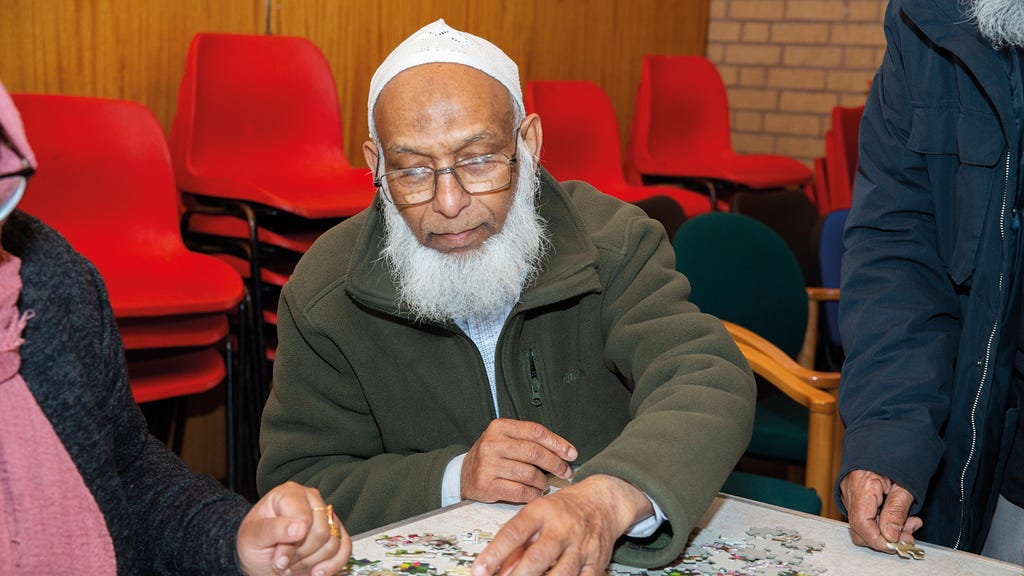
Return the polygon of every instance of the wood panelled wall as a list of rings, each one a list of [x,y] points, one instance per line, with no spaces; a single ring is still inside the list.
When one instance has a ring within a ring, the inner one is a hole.
[[[441,17],[454,27],[485,37],[505,50],[520,66],[521,79],[589,79],[602,85],[614,103],[625,142],[644,53],[704,54],[710,0],[269,0],[0,0],[0,78],[11,92],[42,92],[132,99],[149,106],[167,130],[174,113],[177,91],[191,37],[198,32],[272,33],[307,37],[320,47],[330,64],[337,82],[347,156],[357,165],[362,163],[358,148],[366,138],[366,97],[370,78],[379,63],[402,39],[426,23]]]

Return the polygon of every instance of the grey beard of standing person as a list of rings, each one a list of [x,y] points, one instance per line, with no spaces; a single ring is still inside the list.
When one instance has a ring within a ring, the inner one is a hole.
[[[540,184],[536,163],[529,151],[520,139],[517,151],[518,175],[514,189],[494,192],[515,195],[508,217],[501,231],[489,239],[475,251],[467,254],[447,254],[422,245],[402,218],[398,208],[390,202],[383,202],[384,227],[386,236],[382,258],[390,270],[398,290],[399,305],[406,307],[419,320],[440,322],[464,320],[471,317],[485,319],[507,312],[518,300],[522,289],[536,278],[549,242],[548,233],[536,207],[536,197]]]
[[[995,48],[1024,46],[1024,0],[965,0],[967,16],[975,22],[980,32]]]

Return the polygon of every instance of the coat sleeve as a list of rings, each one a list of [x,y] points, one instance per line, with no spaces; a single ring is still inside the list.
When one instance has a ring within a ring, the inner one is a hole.
[[[839,410],[846,427],[839,480],[854,469],[870,470],[888,477],[908,489],[916,499],[911,514],[919,509],[930,479],[944,450],[939,432],[948,415],[956,352],[960,333],[958,299],[942,259],[935,207],[937,200],[931,188],[926,158],[907,146],[915,120],[914,99],[908,77],[917,64],[904,61],[903,42],[921,42],[901,21],[896,7],[889,5],[885,27],[888,46],[872,86],[862,121],[859,142],[859,168],[844,238],[845,250],[841,288],[840,323],[846,355],[839,394]],[[836,502],[844,512],[838,484],[835,489]]]
[[[689,281],[675,270],[675,255],[662,227],[627,205],[618,211],[619,221],[606,228],[626,237],[601,239],[602,233],[596,234],[598,250],[603,253],[604,305],[602,324],[606,335],[605,358],[611,369],[633,384],[629,424],[613,442],[579,469],[574,481],[599,473],[620,477],[639,487],[660,506],[668,519],[652,539],[621,539],[613,556],[616,562],[648,567],[668,564],[682,552],[691,530],[712,501],[748,444],[753,424],[756,385],[749,367],[719,319],[700,312],[689,300]]]

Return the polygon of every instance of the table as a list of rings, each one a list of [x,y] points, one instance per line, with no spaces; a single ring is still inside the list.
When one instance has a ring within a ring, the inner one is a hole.
[[[700,521],[681,560],[668,567],[646,570],[611,563],[608,572],[610,576],[680,576],[724,573],[701,570],[724,570],[726,574],[749,574],[753,576],[803,575],[846,576],[978,576],[1024,576],[1024,567],[925,543],[917,543],[925,552],[925,560],[905,559],[854,546],[848,536],[847,524],[720,493]],[[465,502],[354,536],[350,575],[355,576],[435,576],[469,576],[469,564],[494,533],[519,509],[517,505]],[[801,539],[784,544],[797,533]],[[759,536],[754,529],[769,528]]]

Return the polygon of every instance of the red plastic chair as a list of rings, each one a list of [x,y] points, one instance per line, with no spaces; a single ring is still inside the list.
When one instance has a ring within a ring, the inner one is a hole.
[[[178,186],[189,193],[259,204],[310,219],[351,216],[370,205],[375,194],[369,170],[354,168],[347,160],[342,147],[343,134],[334,77],[324,56],[310,40],[297,37],[201,33],[193,38],[187,58],[185,73],[179,88],[177,110],[171,130],[171,149]]]
[[[214,257],[189,251],[180,236],[178,198],[163,130],[151,112],[140,104],[119,100],[48,95],[17,94],[13,96],[40,165],[19,208],[38,217],[63,234],[77,251],[93,262],[103,277],[128,355],[129,383],[138,402],[185,397],[210,390],[224,381],[235,360],[234,353],[245,336],[245,288],[239,275],[230,266]],[[179,408],[174,444],[179,448],[184,412]],[[234,426],[236,401],[226,402],[229,425]],[[240,332],[230,335],[229,315],[235,318]],[[229,427],[229,453],[233,454],[234,429]],[[234,485],[234,468],[229,461],[229,484]],[[236,384],[228,378],[229,400]],[[228,358],[219,356],[222,347]]]
[[[243,272],[253,296],[254,318],[263,318],[264,302],[260,283],[266,252],[290,269],[318,235],[331,226],[369,206],[376,195],[369,169],[352,167],[344,154],[342,125],[334,76],[323,54],[311,41],[298,37],[203,33],[193,37],[178,95],[177,110],[171,129],[170,142],[176,180],[183,193],[183,230],[190,248],[210,252],[229,250],[248,264]],[[271,325],[256,332],[258,354],[268,353],[264,345],[276,328]],[[243,239],[244,243],[225,246],[223,238]],[[259,379],[266,380],[266,366],[261,364]]]
[[[737,189],[759,190],[801,186],[811,178],[811,171],[800,162],[784,156],[760,154],[739,154],[732,150],[726,89],[714,64],[702,56],[649,55],[644,58],[627,152],[628,176],[632,181],[668,179],[702,184],[715,199],[719,194]]]
[[[244,296],[244,287],[238,274],[218,259],[187,250],[180,236],[177,195],[162,129],[150,111],[140,104],[124,101],[65,96],[16,94],[13,98],[25,122],[27,133],[39,160],[39,168],[19,208],[37,216],[61,232],[74,247],[97,266],[106,283],[114,313],[118,319],[216,313],[221,315],[236,308]]]
[[[858,146],[859,128],[864,105],[851,107],[835,106],[832,111],[832,127],[826,134],[826,172],[828,183],[829,206],[825,213],[836,210],[849,208],[851,205],[853,184],[858,162]]]
[[[627,182],[623,174],[621,148],[618,123],[610,99],[598,84],[587,81],[531,81],[526,84],[523,101],[528,112],[537,112],[541,117],[544,133],[541,162],[557,180],[584,180],[605,193],[627,202],[637,202],[659,195],[669,197],[676,201],[688,217],[710,211],[711,205],[706,195],[677,187],[633,185]],[[719,208],[726,209],[727,205],[722,203]]]

